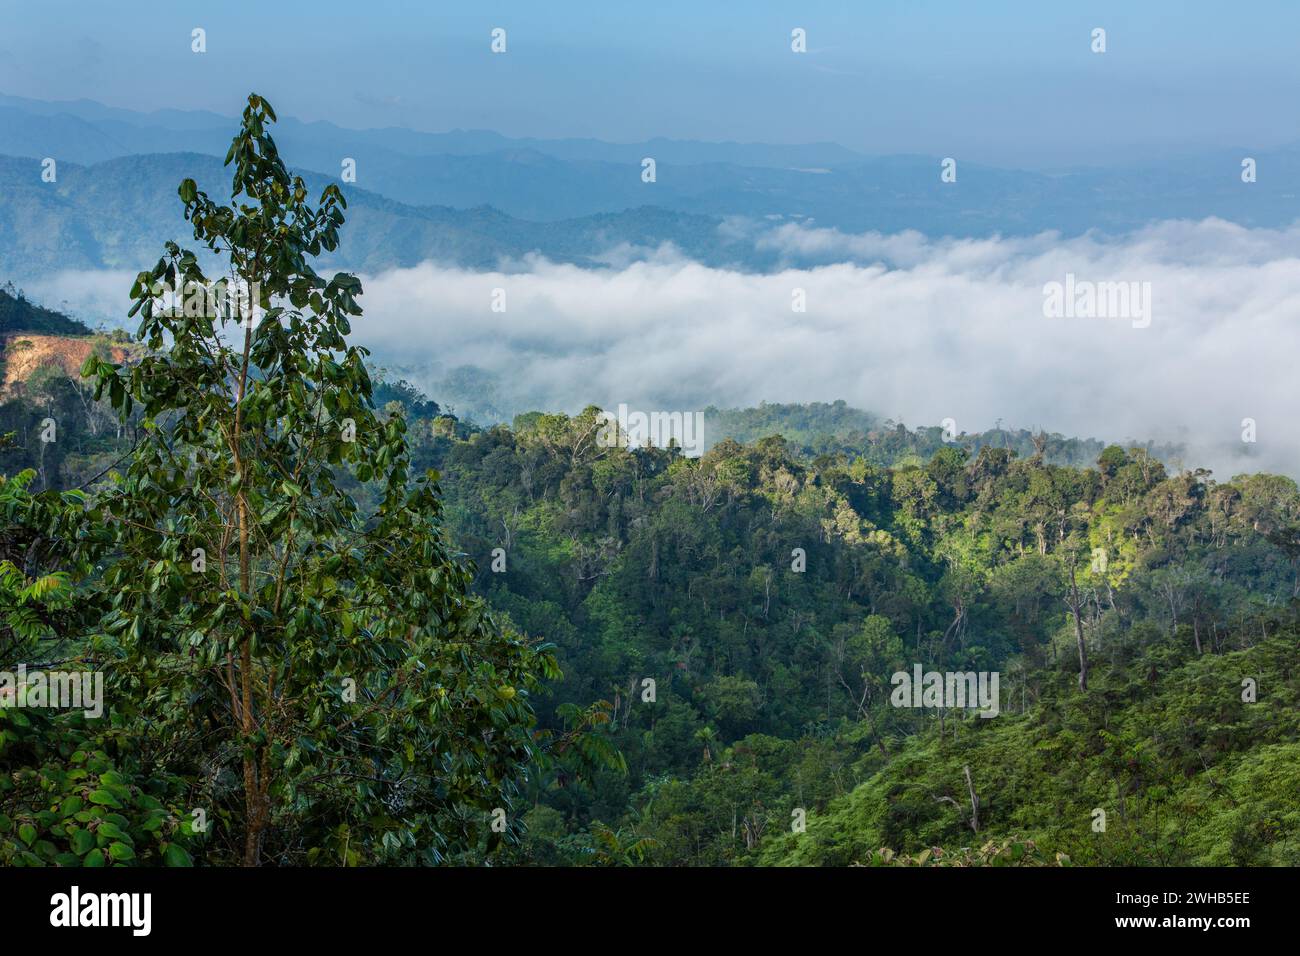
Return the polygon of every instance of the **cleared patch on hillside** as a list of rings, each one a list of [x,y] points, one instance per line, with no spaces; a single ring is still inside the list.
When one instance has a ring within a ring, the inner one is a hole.
[[[3,390],[8,392],[17,384],[27,382],[42,366],[55,365],[73,379],[79,378],[81,367],[96,346],[108,349],[114,362],[123,362],[131,353],[130,347],[110,343],[98,336],[64,336],[23,333],[10,333],[0,337],[3,362]]]

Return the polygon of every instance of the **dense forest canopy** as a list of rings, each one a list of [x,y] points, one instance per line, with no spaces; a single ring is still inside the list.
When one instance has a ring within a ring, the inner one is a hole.
[[[336,243],[346,203],[331,186],[314,206],[275,152],[272,109],[254,95],[231,151],[234,204],[222,206],[188,179],[178,190],[196,242],[262,289],[261,317],[175,313],[157,307],[153,283],[212,282],[196,255],[173,243],[133,289],[140,326],[131,354],[116,356],[107,337],[90,347],[82,378],[50,366],[3,397],[0,670],[59,662],[104,674],[108,714],[0,707],[0,863],[470,863],[728,865],[877,864],[1300,864],[1300,673],[1294,665],[1300,588],[1300,491],[1292,478],[1258,473],[1228,479],[1174,466],[1164,449],[1110,445],[1028,430],[969,436],[905,427],[837,404],[706,411],[724,438],[700,455],[598,442],[600,415],[535,412],[487,429],[459,420],[406,381],[379,378],[351,335],[362,288],[352,275],[318,276],[311,261]],[[915,671],[996,676],[995,716],[951,703],[898,706],[897,675]]]
[[[880,465],[923,464],[948,444],[963,447],[976,457],[985,446],[1005,449],[1024,459],[1035,455],[1050,463],[1085,468],[1093,465],[1109,443],[1093,438],[1070,437],[1033,428],[1002,428],[1000,421],[994,429],[971,434],[957,431],[954,423],[909,429],[904,423],[878,417],[851,407],[842,400],[830,403],[817,402],[801,404],[763,403],[754,408],[738,409],[707,408],[703,413],[708,424],[708,445],[728,438],[746,445],[777,434],[802,456],[841,455]],[[1186,451],[1181,445],[1128,440],[1123,447],[1140,447],[1165,464],[1178,463]]]

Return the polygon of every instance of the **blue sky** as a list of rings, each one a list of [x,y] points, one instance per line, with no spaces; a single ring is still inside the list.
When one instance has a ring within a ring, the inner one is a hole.
[[[5,1],[0,39],[0,92],[48,100],[86,98],[133,109],[208,109],[232,115],[250,88],[266,94],[281,113],[357,127],[398,125],[421,129],[482,128],[520,136],[590,136],[623,142],[659,136],[792,142],[831,140],[871,153],[924,152],[1008,165],[1049,166],[1161,157],[1172,151],[1219,147],[1263,148],[1298,141],[1300,3],[1266,0],[1243,5],[1185,0],[1091,3],[908,0],[830,3],[631,2],[474,3],[319,0],[309,3],[84,2],[45,5]],[[808,30],[809,54],[791,54],[788,35],[795,26]],[[1088,34],[1097,25],[1107,29],[1108,53],[1091,54]],[[508,54],[489,53],[489,30],[508,30]],[[199,25],[208,33],[208,53],[190,53],[190,30]]]

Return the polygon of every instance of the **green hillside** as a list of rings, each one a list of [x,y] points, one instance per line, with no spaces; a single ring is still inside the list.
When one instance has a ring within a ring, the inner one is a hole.
[[[10,283],[0,289],[0,335],[13,332],[26,332],[56,335],[90,335],[92,330],[81,322],[49,309],[31,303]]]

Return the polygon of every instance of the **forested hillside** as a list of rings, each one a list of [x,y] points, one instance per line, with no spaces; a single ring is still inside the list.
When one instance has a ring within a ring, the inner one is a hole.
[[[926,432],[899,431],[903,465],[877,466],[873,446],[809,456],[773,434],[744,445],[727,439],[694,461],[669,450],[601,448],[594,416],[534,415],[485,431],[459,422],[404,382],[380,382],[374,393],[381,416],[406,419],[414,469],[439,469],[449,541],[476,567],[472,586],[519,631],[553,642],[561,678],[537,698],[541,727],[563,734],[562,714],[607,700],[611,719],[602,733],[627,766],[581,773],[560,766],[531,778],[516,860],[544,863],[839,864],[906,859],[941,860],[1111,864],[1295,864],[1295,789],[1300,783],[1300,674],[1294,666],[1300,494],[1291,478],[1256,474],[1220,482],[1204,472],[1172,473],[1143,449],[1105,448],[1090,468],[1070,468],[998,447],[943,443],[918,464]],[[1001,710],[993,720],[960,711],[892,707],[890,675],[918,664],[941,671],[998,671]],[[69,450],[56,482],[76,485],[94,476],[131,438],[91,428],[71,400],[61,410]],[[1088,659],[1088,690],[1079,690],[1079,629]],[[11,399],[5,413],[41,414],[28,400]],[[48,390],[66,395],[77,387],[53,374]],[[1242,701],[1247,677],[1258,687],[1258,702]],[[809,406],[798,413],[814,420],[830,407]]]
[[[0,290],[0,334],[19,332],[31,332],[64,335],[88,335],[92,330],[83,323],[31,302],[11,283],[6,283]]]
[[[695,461],[664,451],[596,448],[590,412],[576,419],[544,415],[460,440],[436,439],[427,454],[444,473],[452,534],[480,566],[475,586],[524,629],[554,639],[565,676],[554,702],[614,701],[613,737],[629,760],[630,774],[539,794],[531,846],[543,856],[570,853],[584,828],[608,826],[659,863],[855,862],[882,847],[908,852],[1018,838],[1088,863],[1293,863],[1298,720],[1293,607],[1300,554],[1300,497],[1290,478],[1254,474],[1219,483],[1204,472],[1172,474],[1144,451],[1107,447],[1091,469],[1064,468],[995,448],[943,447],[921,466],[875,467],[864,454],[800,458],[776,435],[745,446],[726,441]],[[889,676],[914,664],[945,671],[1001,671],[1002,705],[997,718],[891,707]],[[807,834],[791,834],[791,814],[807,810]],[[978,798],[977,828],[972,828],[966,766]],[[1079,690],[1080,642],[1089,661],[1087,691]],[[1242,702],[1245,678],[1259,685],[1258,703]],[[505,549],[505,571],[491,571],[491,550]],[[1096,808],[1108,814],[1105,833],[1092,831]],[[646,677],[656,681],[656,702],[642,700]]]

